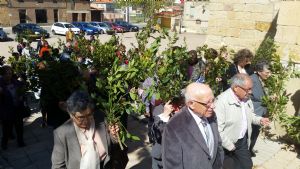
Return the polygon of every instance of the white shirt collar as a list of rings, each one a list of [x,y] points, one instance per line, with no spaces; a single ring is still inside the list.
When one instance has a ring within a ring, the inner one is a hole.
[[[188,109],[189,112],[195,120],[197,125],[201,124],[199,123],[204,123],[205,122],[200,116],[195,113],[189,108]]]

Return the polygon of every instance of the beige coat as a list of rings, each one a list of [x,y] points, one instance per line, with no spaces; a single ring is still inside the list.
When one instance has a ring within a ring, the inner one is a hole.
[[[240,104],[235,97],[231,88],[229,88],[218,96],[215,102],[215,108],[214,110],[217,116],[218,128],[221,138],[223,147],[228,150],[232,150],[234,147],[234,143],[236,143],[239,138],[239,135],[241,131],[242,127],[242,108]],[[260,125],[260,121],[262,117],[257,116],[254,114],[254,110],[252,101],[250,99],[245,103],[246,115],[247,119],[248,137],[248,147],[250,143],[250,137],[252,132],[252,128],[251,124],[253,124]]]

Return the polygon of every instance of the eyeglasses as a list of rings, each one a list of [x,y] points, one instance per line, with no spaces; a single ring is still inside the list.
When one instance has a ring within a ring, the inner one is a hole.
[[[212,106],[211,105],[214,103],[214,99],[212,99],[212,100],[206,103],[200,102],[195,100],[191,100],[202,105],[208,108]]]
[[[77,121],[81,122],[85,120],[90,119],[93,117],[94,113],[90,113],[90,114],[78,116],[74,115],[72,115]]]
[[[240,86],[237,87],[241,88],[244,92],[248,93],[253,90],[251,89],[253,88],[245,89],[244,87]]]

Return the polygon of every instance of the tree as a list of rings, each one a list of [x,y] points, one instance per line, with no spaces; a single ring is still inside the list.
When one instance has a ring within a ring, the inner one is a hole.
[[[133,6],[137,7],[141,7],[143,9],[143,13],[146,18],[153,18],[154,14],[160,9],[164,7],[166,5],[170,5],[172,2],[172,0],[157,1],[158,0],[133,0],[129,1],[125,0],[115,0],[116,3],[121,7]]]

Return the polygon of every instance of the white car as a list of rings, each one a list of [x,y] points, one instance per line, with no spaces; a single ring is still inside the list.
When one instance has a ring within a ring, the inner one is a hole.
[[[66,31],[67,32],[70,27],[71,29],[74,33],[75,34],[79,34],[80,31],[81,30],[70,23],[64,22],[57,22],[53,24],[51,28],[51,32],[55,35],[56,34],[66,35]]]

